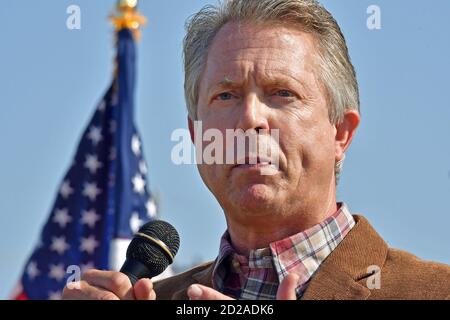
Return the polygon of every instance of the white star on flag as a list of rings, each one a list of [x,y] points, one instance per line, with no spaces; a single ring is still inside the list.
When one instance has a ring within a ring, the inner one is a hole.
[[[84,184],[83,195],[87,197],[92,201],[95,201],[96,197],[101,193],[101,189],[98,188],[95,182],[91,183],[86,183]]]
[[[102,139],[101,129],[100,127],[92,126],[91,126],[90,130],[87,136],[92,142],[95,147]]]
[[[70,246],[69,245],[66,241],[64,236],[60,236],[62,237],[53,237],[52,239],[52,243],[50,247],[51,250],[58,252],[58,254],[62,255],[65,251],[69,249]]]
[[[72,217],[68,214],[68,209],[66,208],[62,208],[64,209],[58,209],[56,210],[52,221],[59,224],[61,228],[65,228],[68,223],[72,221]]]
[[[147,173],[148,169],[146,164],[144,160],[141,160],[139,164],[139,169],[142,175],[148,174]]]
[[[104,111],[106,106],[106,102],[103,100],[102,100],[99,105],[98,108],[98,110],[102,112]]]
[[[136,174],[133,178],[132,180],[134,191],[140,194],[143,194],[145,190],[145,181],[140,174]]]
[[[27,267],[27,273],[28,277],[32,280],[40,274],[40,272],[37,266],[36,262],[32,261],[31,261]]]
[[[60,189],[60,193],[63,198],[66,199],[73,193],[73,189],[70,186],[70,182],[69,180],[65,180],[61,185]]]
[[[86,224],[87,225],[91,228],[94,228],[95,225],[98,220],[100,220],[100,215],[96,214],[96,211],[93,209],[87,211],[83,211],[81,220],[82,224]]]
[[[141,143],[138,136],[137,135],[133,135],[131,143],[131,147],[133,152],[136,156],[139,156],[141,152]]]
[[[50,271],[49,272],[49,277],[59,281],[63,280],[66,275],[66,272],[62,263],[55,265],[53,264],[49,266]]]
[[[103,166],[103,165],[99,160],[98,162],[98,157],[95,155],[88,155],[90,154],[86,155],[86,161],[85,159],[84,167],[88,169],[89,170],[91,174],[96,174],[97,170]]]
[[[81,268],[80,266],[81,272],[82,274],[86,272],[86,271],[90,269],[94,269],[95,267],[94,263],[92,262],[93,261],[89,262],[85,264],[81,264]]]
[[[111,147],[109,151],[108,159],[111,161],[115,160],[117,155],[117,152],[115,147]]]
[[[146,203],[147,215],[152,218],[152,217],[156,217],[156,212],[157,210],[156,205],[153,199],[149,199]]]
[[[117,124],[115,120],[110,120],[109,125],[110,126],[109,131],[111,134],[115,133],[117,128]]]
[[[113,187],[115,183],[115,175],[111,173],[111,174],[108,175],[108,185],[109,187]]]
[[[88,253],[89,254],[93,254],[95,249],[98,245],[98,243],[93,235],[92,235],[87,238],[82,238],[81,240],[80,251],[84,251]]]
[[[113,96],[112,94],[111,102],[111,106],[113,107],[117,105],[118,103],[118,93],[114,92]]]
[[[139,218],[139,214],[137,212],[133,212],[133,213],[130,219],[130,227],[133,233],[134,233],[138,232],[139,228],[143,225],[143,221]]]
[[[61,300],[62,295],[60,291],[50,291],[48,296],[49,300]]]

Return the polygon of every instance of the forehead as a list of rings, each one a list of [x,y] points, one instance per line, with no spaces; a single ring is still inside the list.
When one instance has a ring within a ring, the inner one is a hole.
[[[224,77],[231,77],[243,72],[263,72],[267,74],[280,73],[290,76],[299,76],[302,71],[311,71],[314,66],[314,56],[316,52],[315,40],[313,35],[292,27],[276,25],[271,25],[232,23],[228,23],[219,30],[210,47],[204,75],[208,78],[219,76]]]

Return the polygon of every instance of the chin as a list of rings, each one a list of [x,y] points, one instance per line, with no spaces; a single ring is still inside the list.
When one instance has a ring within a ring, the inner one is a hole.
[[[234,205],[242,209],[250,211],[265,211],[269,207],[274,205],[275,195],[274,191],[270,187],[265,184],[252,184],[235,189],[232,200]]]

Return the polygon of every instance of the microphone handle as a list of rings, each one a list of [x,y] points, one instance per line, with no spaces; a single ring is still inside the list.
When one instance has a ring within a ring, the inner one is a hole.
[[[144,278],[150,278],[154,276],[152,273],[145,265],[138,261],[133,259],[129,259],[127,258],[124,264],[120,270],[120,272],[121,272],[128,276],[133,286],[139,279]]]

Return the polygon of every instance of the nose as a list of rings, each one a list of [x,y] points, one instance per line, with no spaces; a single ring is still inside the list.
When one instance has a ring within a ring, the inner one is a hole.
[[[241,129],[245,131],[251,129],[253,129],[259,132],[264,129],[265,130],[269,130],[269,125],[268,123],[266,105],[260,100],[256,94],[250,94],[243,99],[243,103],[239,111],[240,112],[237,127],[237,129]]]

